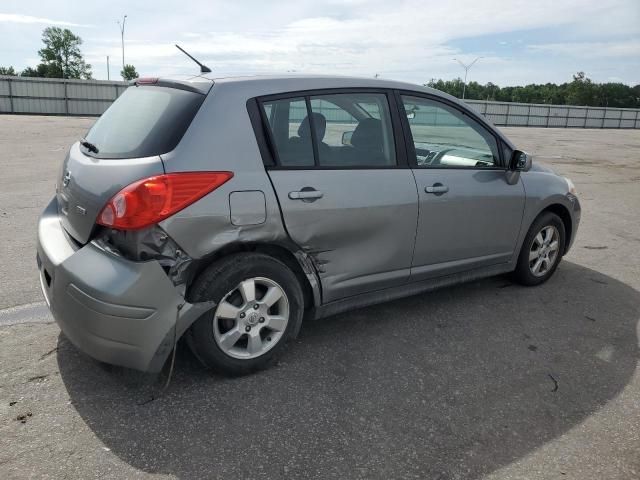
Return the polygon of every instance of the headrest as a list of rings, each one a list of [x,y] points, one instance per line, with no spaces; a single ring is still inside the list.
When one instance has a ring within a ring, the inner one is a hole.
[[[378,119],[372,118],[368,118],[360,121],[353,133],[351,139],[351,145],[356,148],[369,150],[382,151],[383,149],[382,132],[382,122]]]
[[[326,130],[326,118],[321,113],[312,112],[314,126],[316,131],[317,140],[321,142],[324,138]],[[311,139],[311,131],[310,127],[309,116],[306,116],[301,123],[298,129],[298,136],[302,138]]]

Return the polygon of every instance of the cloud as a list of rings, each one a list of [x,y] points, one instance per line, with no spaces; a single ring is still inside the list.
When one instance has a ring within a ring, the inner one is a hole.
[[[602,57],[617,57],[640,58],[640,40],[627,40],[629,41],[609,42],[585,42],[563,43],[556,43],[529,45],[528,49],[535,52],[548,53],[558,55],[564,55],[583,58]]]
[[[330,3],[318,11],[302,1],[302,14],[281,24],[276,14],[267,9],[264,13],[263,29],[234,29],[198,33],[197,23],[180,18],[189,25],[176,37],[184,48],[219,72],[236,73],[288,70],[369,75],[376,73],[395,75],[413,71],[413,78],[430,78],[445,71],[455,71],[451,61],[452,56],[464,57],[464,52],[447,44],[452,40],[540,28],[567,27],[580,21],[574,13],[579,10],[582,18],[603,14],[603,6],[618,6],[622,0],[603,0],[599,1],[567,0],[559,3],[555,0],[495,0],[478,8],[476,0],[430,3],[427,7],[422,0],[406,0],[395,3],[384,2],[364,3],[357,0],[346,5],[350,14],[330,15],[335,12]],[[144,65],[172,63],[181,55],[166,37],[163,41],[126,42],[127,57],[134,63]],[[486,57],[481,63],[487,65],[497,62],[496,54],[491,52],[476,52]],[[95,49],[95,57],[102,57],[105,53]],[[321,15],[308,15],[317,11]]]
[[[6,27],[26,39],[18,47],[0,48],[4,60],[20,64],[29,53],[38,49],[38,37],[26,47],[31,31],[18,23],[55,22],[46,18],[30,17],[27,13],[99,24],[86,36],[83,51],[98,77],[106,77],[106,56],[120,58],[120,34],[115,24],[115,12],[128,12],[127,31],[125,35],[125,62],[134,64],[140,73],[147,75],[167,75],[192,71],[194,64],[173,46],[177,43],[222,76],[290,71],[371,76],[377,73],[385,77],[422,82],[434,77],[449,78],[461,75],[461,67],[451,60],[456,57],[466,62],[478,56],[484,57],[472,69],[473,80],[495,82],[564,81],[577,70],[598,71],[603,78],[614,75],[634,82],[640,73],[640,65],[634,66],[624,58],[638,58],[637,49],[628,38],[640,39],[640,3],[636,0],[490,0],[451,0],[446,2],[433,0],[326,0],[296,0],[273,2],[258,0],[217,0],[213,9],[210,0],[184,0],[184,8],[177,10],[169,0],[155,0],[153,10],[122,0],[110,0],[109,5],[89,2],[80,12],[68,5],[39,7],[37,0],[20,0],[25,15],[11,15],[13,24]],[[0,22],[8,20],[8,15],[0,15]],[[590,47],[601,53],[591,55]],[[62,25],[75,25],[68,22],[56,22]],[[569,38],[575,44],[562,43]]]
[[[92,25],[72,23],[72,22],[63,21],[18,14],[10,14],[0,13],[0,22],[5,23],[34,24],[43,24],[76,27],[92,27]]]

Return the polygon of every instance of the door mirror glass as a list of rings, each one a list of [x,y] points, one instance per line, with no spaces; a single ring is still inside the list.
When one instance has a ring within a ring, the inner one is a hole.
[[[351,139],[354,132],[352,131],[345,131],[347,132],[343,132],[342,137],[341,144],[347,146],[351,146]]]
[[[510,170],[517,171],[528,171],[531,167],[532,163],[532,159],[531,155],[525,152],[518,150],[514,150],[510,162]]]

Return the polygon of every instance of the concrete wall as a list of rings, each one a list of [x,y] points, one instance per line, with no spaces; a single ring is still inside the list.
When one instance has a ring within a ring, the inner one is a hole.
[[[127,87],[127,83],[119,81],[72,80],[0,76],[0,113],[93,116],[101,115],[108,107]],[[566,106],[466,100],[469,105],[497,125],[504,126],[558,127],[581,128],[632,128],[640,129],[640,109],[629,109],[575,106]],[[333,118],[330,112],[323,112],[329,121],[340,121],[340,118]]]

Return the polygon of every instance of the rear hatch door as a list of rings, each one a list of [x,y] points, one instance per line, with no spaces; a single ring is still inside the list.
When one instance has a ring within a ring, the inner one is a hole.
[[[130,87],[113,103],[88,132],[85,139],[89,143],[78,142],[73,145],[63,163],[58,179],[56,188],[60,218],[65,229],[77,242],[84,244],[90,240],[98,215],[108,200],[124,187],[140,179],[164,173],[163,163],[160,155],[171,151],[176,147],[201,105],[206,95],[201,91],[179,84],[173,85],[165,83]]]

